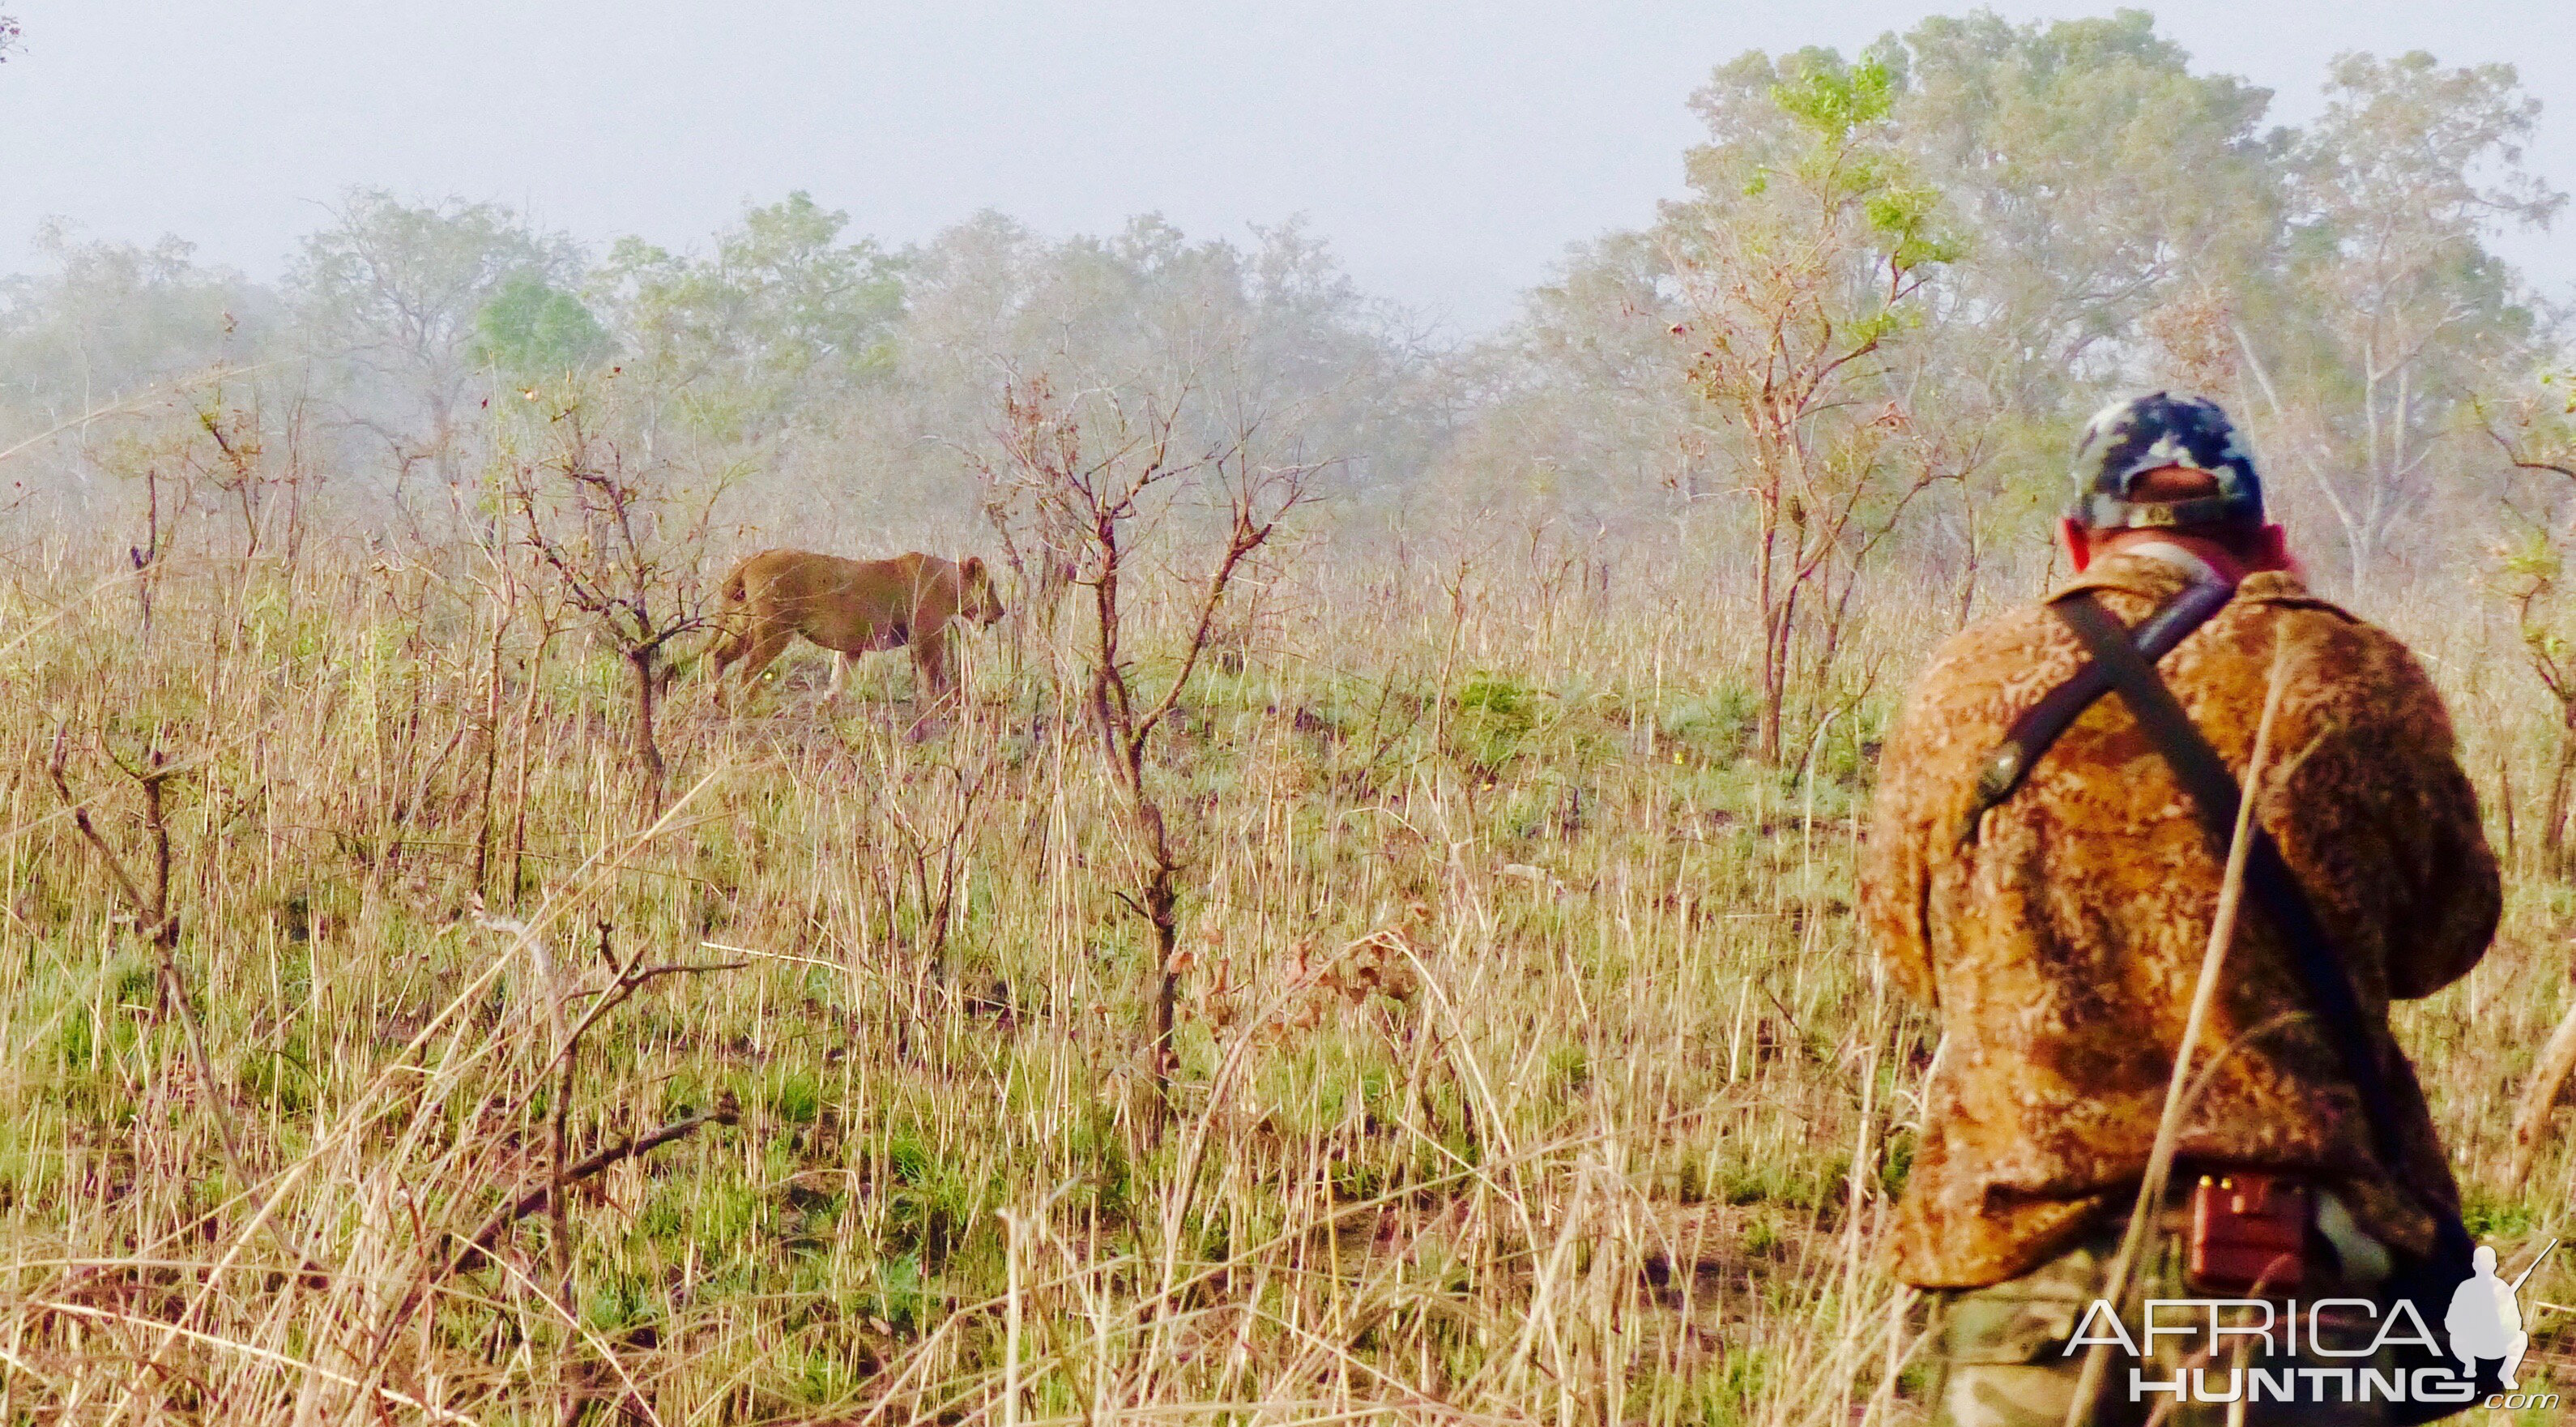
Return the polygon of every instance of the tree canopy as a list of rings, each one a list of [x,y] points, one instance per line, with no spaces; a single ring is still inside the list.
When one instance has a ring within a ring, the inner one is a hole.
[[[178,238],[140,247],[48,230],[40,271],[0,281],[0,427],[25,432],[189,372],[255,364],[321,415],[334,461],[381,495],[472,486],[494,454],[481,404],[497,390],[611,372],[647,439],[741,465],[865,524],[972,512],[966,452],[995,429],[1007,387],[1037,377],[1070,391],[1176,372],[1285,421],[1302,456],[1330,457],[1331,495],[1383,522],[1423,508],[1513,509],[1575,530],[1683,529],[1714,540],[1818,507],[1770,485],[1786,458],[1859,502],[1814,555],[1848,563],[1883,516],[1929,538],[1900,543],[1934,564],[2029,538],[2058,506],[2064,448],[2081,416],[2120,388],[2164,384],[2209,391],[2251,424],[2275,494],[2322,576],[2365,590],[2495,500],[2496,464],[2477,415],[2566,359],[2564,321],[2494,249],[2497,234],[2551,223],[2565,200],[2525,162],[2537,108],[2509,66],[2447,67],[2425,54],[2337,59],[2312,124],[2274,123],[2270,93],[2189,54],[2140,10],[2022,23],[1985,11],[1929,19],[1849,56],[1823,47],[1725,60],[1687,100],[1705,134],[1680,157],[1690,188],[1643,226],[1578,242],[1505,329],[1462,342],[1361,291],[1302,220],[1211,237],[1148,213],[1105,235],[1049,235],[992,212],[898,250],[802,189],[759,204],[697,246],[624,238],[590,250],[498,203],[350,191],[273,286],[201,264]],[[1943,490],[1886,506],[1928,470]]]

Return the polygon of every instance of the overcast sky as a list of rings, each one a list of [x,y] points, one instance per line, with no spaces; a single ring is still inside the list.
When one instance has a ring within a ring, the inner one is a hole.
[[[0,272],[31,266],[36,224],[59,215],[97,236],[143,241],[171,232],[200,244],[200,256],[268,276],[348,185],[502,200],[594,244],[631,232],[676,247],[700,242],[743,208],[801,187],[890,243],[921,239],[983,207],[1010,212],[1053,234],[1106,230],[1153,209],[1200,237],[1304,213],[1364,286],[1477,330],[1510,315],[1515,291],[1544,277],[1570,241],[1641,221],[1680,186],[1680,153],[1697,135],[1684,99],[1714,65],[1749,48],[1856,47],[1949,6],[1869,0],[1534,3],[973,3],[902,6],[798,0],[439,0],[0,0],[25,26],[24,50],[0,68]],[[2194,0],[2154,9],[2199,65],[2273,88],[2276,120],[2307,119],[2332,54],[2426,48],[2448,63],[2511,61],[2547,107],[2530,160],[2559,188],[2576,188],[2576,31],[2563,0],[2337,0],[2333,5]],[[2560,295],[2576,293],[2576,219],[2553,235],[2510,242],[2505,250]],[[2110,5],[2011,3],[1993,7],[2015,20],[2108,12]]]

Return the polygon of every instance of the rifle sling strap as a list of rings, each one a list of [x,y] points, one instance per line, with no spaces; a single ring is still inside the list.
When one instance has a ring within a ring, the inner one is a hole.
[[[2110,674],[2099,658],[2084,664],[2020,715],[1981,763],[1974,798],[1960,822],[1955,842],[1962,846],[1975,842],[1984,814],[2009,799],[2060,735],[2113,686]],[[2216,580],[2195,583],[2155,612],[2136,629],[2134,647],[2151,666],[2223,607],[2233,595],[2233,586]]]
[[[2272,838],[2257,821],[2250,824],[2244,888],[2284,942],[2292,966],[2356,1090],[2382,1167],[2400,1186],[2403,1158],[2396,1104],[2345,966]],[[2088,594],[2078,593],[2051,604],[2051,608],[2088,648],[2190,798],[2214,852],[2223,862],[2232,839],[2241,793],[2235,777],[2116,619]],[[2428,1203],[2446,1241],[2466,1239],[2455,1213]]]

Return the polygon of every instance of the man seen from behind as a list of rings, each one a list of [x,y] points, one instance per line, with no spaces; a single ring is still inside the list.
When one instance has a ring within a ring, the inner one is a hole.
[[[1955,635],[1934,656],[1885,743],[1861,909],[1886,974],[1937,1014],[1942,1042],[1925,1090],[1922,1134],[1894,1228],[1897,1276],[1938,1299],[1939,1422],[1967,1427],[2061,1427],[2086,1353],[2067,1350],[2117,1251],[2148,1160],[2219,897],[2223,866],[2183,786],[2121,696],[2077,679],[2090,656],[2051,603],[2081,596],[2118,619],[2241,784],[2278,654],[2285,683],[2256,811],[2348,972],[2396,1114],[2397,1161],[2384,1164],[2330,1029],[2320,1024],[2278,929],[2250,905],[2238,922],[2196,1061],[2207,1077],[2184,1123],[2169,1196],[2135,1268],[2133,1299],[2226,1296],[2373,1297],[2406,1256],[2431,1253],[2437,1214],[2456,1213],[2457,1193],[2412,1071],[2387,1031],[2388,1001],[2428,995],[2470,971],[2498,919],[2499,883],[2441,699],[2399,641],[2308,591],[2265,509],[2253,461],[2216,405],[2160,392],[2106,408],[2085,431],[2061,538],[2076,573],[2047,602],[2002,614]],[[2249,1283],[2197,1282],[2191,1195],[2223,1191],[2285,1231],[2288,1246]],[[2167,1363],[2119,1359],[2091,1421],[2225,1422],[2228,1408],[2131,1398],[2129,1369],[2159,1381]],[[2238,1404],[2244,1422],[2382,1423],[2383,1403]],[[2366,1368],[2368,1356],[2312,1360]]]

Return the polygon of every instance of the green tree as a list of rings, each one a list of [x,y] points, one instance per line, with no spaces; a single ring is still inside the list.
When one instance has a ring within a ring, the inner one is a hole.
[[[2541,824],[2541,851],[2551,876],[2567,876],[2571,780],[2576,780],[2576,608],[2566,582],[2566,559],[2572,514],[2576,514],[2576,371],[2545,371],[2499,399],[2481,400],[2478,415],[2484,433],[2503,460],[2507,510],[2513,532],[2496,550],[2500,592],[2512,606],[2530,669],[2558,706],[2560,731]]]
[[[2540,854],[2546,874],[2564,880],[2570,873],[2570,785],[2576,778],[2576,611],[2566,584],[2567,513],[2576,507],[2576,366],[2543,373],[2502,400],[2481,403],[2482,424],[2517,482],[2536,481],[2540,488],[2529,493],[2538,511],[2525,515],[2522,533],[2499,549],[2502,593],[2513,605],[2529,668],[2555,702],[2560,722],[2541,823]],[[2517,1105],[2506,1184],[2519,1189],[2549,1141],[2553,1118],[2570,1077],[2576,1075],[2576,1007],[2570,1007],[2540,1052]],[[2513,810],[2508,786],[2504,807],[2508,857],[2513,853]]]
[[[1361,453],[1331,474],[1335,495],[1402,488],[1439,436],[1421,379],[1428,360],[1402,325],[1356,289],[1325,245],[1295,222],[1254,229],[1252,243],[1190,238],[1156,215],[1139,216],[1115,234],[1049,241],[1007,218],[987,212],[904,255],[906,309],[893,350],[893,380],[868,397],[873,483],[908,468],[923,487],[953,480],[958,452],[1006,421],[998,399],[1005,384],[1048,378],[1059,392],[1084,392],[1105,381],[1172,385],[1183,368],[1204,400],[1192,402],[1183,436],[1204,443],[1227,439],[1228,411],[1263,410],[1282,450]],[[1024,578],[1047,579],[1037,549],[1005,550]]]
[[[1939,189],[1976,258],[1944,273],[1945,307],[1957,317],[1941,329],[1955,365],[1974,371],[2051,459],[2019,463],[2053,468],[2072,414],[2095,406],[2105,386],[2138,379],[2147,336],[2167,313],[2191,304],[2234,311],[2266,267],[2280,231],[2283,138],[2258,131],[2270,94],[2235,77],[2192,73],[2185,51],[2156,32],[2150,14],[2126,9],[2110,17],[2015,25],[1989,12],[1926,20],[1906,36],[1901,50],[1910,81],[1894,115],[1925,182]]]
[[[505,279],[493,297],[477,312],[470,354],[474,361],[516,382],[527,383],[556,378],[586,369],[609,356],[615,344],[587,306],[575,294],[552,286],[536,273],[517,273]]]
[[[1933,272],[1959,255],[1935,191],[1917,179],[1892,123],[1901,81],[1897,69],[1879,54],[1849,64],[1829,51],[1809,50],[1779,62],[1755,53],[1724,68],[1694,102],[1711,125],[1713,143],[1692,152],[1687,166],[1698,197],[1669,206],[1657,231],[1680,290],[1693,387],[1726,422],[1726,450],[1752,503],[1752,578],[1762,640],[1756,754],[1768,763],[1784,759],[1784,715],[1802,637],[1815,629],[1810,669],[1828,676],[1854,578],[1906,507],[1944,473],[1944,459],[1922,442],[1907,383],[1899,378]]]
[[[1854,177],[1890,185],[1891,218],[1930,200],[1944,262],[1911,262],[1895,343],[1862,359],[1871,382],[1902,371],[1908,441],[1942,447],[1943,470],[1993,472],[1968,489],[1961,519],[1940,521],[1936,543],[1905,550],[1956,579],[1963,611],[1974,594],[1989,524],[2025,536],[2060,495],[2054,477],[2073,424],[2113,386],[2152,378],[2227,389],[2235,379],[2234,315],[2268,301],[2279,244],[2287,139],[2259,129],[2268,94],[2231,77],[2200,75],[2142,11],[2107,18],[2018,25],[1986,13],[1932,20],[1874,45],[1856,66],[1822,50],[1777,60],[1756,54],[1719,70],[1692,103],[1716,141],[1691,154],[1699,226],[1716,232],[1776,201],[1774,174],[1798,175],[1798,149],[1816,134],[1780,103],[1784,75],[1867,73],[1850,96],[1808,94],[1813,118],[1876,113],[1851,130],[1868,162]],[[1474,487],[1539,492],[1556,509],[1607,522],[1657,514],[1661,491],[1688,509],[1730,489],[1747,437],[1737,415],[1693,391],[1690,294],[1698,283],[1674,263],[1691,245],[1670,218],[1653,232],[1609,235],[1574,252],[1559,278],[1530,292],[1521,322],[1451,367],[1468,411],[1448,464],[1476,477]],[[1820,564],[1793,601],[1788,625],[1847,560]]]
[[[883,374],[890,363],[892,336],[904,304],[899,268],[871,241],[842,242],[849,215],[821,207],[800,190],[781,202],[749,210],[738,226],[718,236],[712,256],[679,256],[633,237],[617,242],[601,275],[603,299],[630,349],[639,375],[703,429],[726,436],[759,436]]]
[[[2414,53],[2392,60],[2346,54],[2332,67],[2326,112],[2298,141],[2291,194],[2294,227],[2281,264],[2292,303],[2266,341],[2242,340],[2284,449],[2338,523],[2354,589],[2371,589],[2394,531],[2432,497],[2444,444],[2491,370],[2527,369],[2537,325],[2514,272],[2485,245],[2502,228],[2546,225],[2566,198],[2522,167],[2522,149],[2540,110],[2507,64],[2444,70],[2430,55]]]
[[[1440,462],[1439,477],[1473,508],[1488,511],[1517,504],[1532,514],[1595,530],[1626,529],[1681,513],[1720,493],[1713,451],[1715,416],[1691,388],[1685,319],[1662,246],[1653,233],[1620,231],[1573,248],[1556,278],[1525,293],[1522,317],[1502,333],[1453,359],[1445,373],[1461,429]]]
[[[51,273],[0,278],[0,400],[48,424],[103,407],[151,385],[255,355],[273,322],[274,298],[235,272],[196,264],[192,245],[170,236],[149,247],[83,239],[58,221],[40,228],[36,246],[52,263]]]
[[[432,204],[405,204],[381,189],[355,189],[329,227],[306,238],[287,279],[316,350],[338,362],[349,379],[343,397],[351,422],[384,440],[400,473],[424,461],[450,490],[463,478],[459,418],[468,409],[482,369],[475,352],[478,317],[514,278],[528,277],[551,286],[571,286],[579,277],[579,252],[566,237],[538,232],[505,206],[452,199]]]

